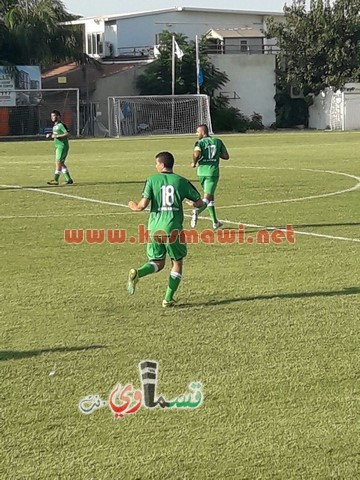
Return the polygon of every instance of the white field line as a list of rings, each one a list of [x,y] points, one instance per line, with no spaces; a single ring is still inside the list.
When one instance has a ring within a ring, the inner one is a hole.
[[[318,173],[325,173],[342,176],[348,177],[354,179],[358,182],[355,186],[347,189],[337,191],[324,194],[314,195],[289,199],[269,201],[265,201],[261,202],[244,204],[235,204],[227,206],[220,206],[216,207],[217,210],[222,209],[226,209],[244,207],[286,203],[304,201],[328,197],[339,195],[350,192],[360,189],[360,177],[346,173],[324,170],[307,169],[281,168],[253,167],[245,167],[231,166],[231,168],[239,168],[250,169],[273,170],[285,170],[306,171]],[[222,168],[230,168],[226,166]]]
[[[104,201],[95,199],[57,192],[46,190],[31,188],[23,188],[23,190],[55,195],[64,197],[93,203],[117,206],[124,208],[128,208],[128,206],[121,203]],[[345,237],[328,235],[324,234],[319,234],[311,232],[305,232],[297,230],[293,232],[298,235],[310,236],[319,238],[323,238],[327,239],[360,243],[360,239]],[[222,222],[227,223],[231,225],[243,225],[246,227],[270,230],[275,230],[279,228],[277,227],[268,226],[253,224],[249,224],[222,219],[221,220]],[[2,187],[8,187],[21,189],[22,187],[18,186],[0,185]],[[204,220],[210,220],[206,217],[198,217]],[[185,214],[185,217],[191,217],[191,215]],[[353,175],[344,174],[344,175],[354,177]],[[287,231],[284,229],[278,229],[285,232]]]

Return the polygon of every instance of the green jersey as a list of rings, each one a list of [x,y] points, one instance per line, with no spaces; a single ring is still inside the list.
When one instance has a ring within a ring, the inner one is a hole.
[[[201,198],[200,194],[194,186],[186,179],[174,173],[165,172],[150,176],[146,181],[142,196],[151,201],[151,209],[148,225],[148,229],[150,233],[154,233],[159,230],[163,230],[166,234],[170,234],[175,230],[182,231],[184,218],[182,202],[186,199],[196,202]]]
[[[201,139],[195,143],[194,151],[199,151],[200,155],[198,163],[198,170],[197,172],[199,177],[219,177],[219,167],[220,159],[223,154],[227,152],[226,148],[224,144],[221,140],[214,137],[209,136]]]
[[[61,122],[57,122],[53,127],[53,134],[57,134],[60,135],[66,133],[68,133],[68,130],[66,126]],[[54,140],[54,144],[56,148],[58,147],[62,147],[67,146],[68,148],[69,143],[68,139],[69,138],[65,137],[60,139],[56,138]]]

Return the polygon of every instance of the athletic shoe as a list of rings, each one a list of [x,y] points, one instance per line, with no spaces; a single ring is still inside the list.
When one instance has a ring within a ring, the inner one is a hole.
[[[223,223],[219,221],[215,222],[217,223],[213,223],[213,229],[216,230],[222,226],[223,226]]]
[[[136,269],[130,269],[128,279],[127,289],[129,294],[132,295],[135,293],[135,288],[137,283],[139,279],[138,277],[138,273]]]
[[[190,224],[191,228],[195,228],[197,224],[198,220],[198,215],[199,217],[198,210],[194,209],[192,212],[192,216],[190,222]]]
[[[69,180],[65,182],[65,184],[70,185],[72,185],[74,183],[73,179],[69,179]]]
[[[58,184],[60,183],[56,180],[54,179],[46,183],[49,185],[56,186],[60,185]]]
[[[176,300],[172,299],[174,300],[168,301],[164,299],[162,302],[162,306],[163,308],[167,308],[175,306]]]

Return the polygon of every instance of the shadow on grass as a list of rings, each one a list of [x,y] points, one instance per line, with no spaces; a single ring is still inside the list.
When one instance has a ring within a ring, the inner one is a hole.
[[[58,347],[41,349],[37,350],[21,351],[11,351],[13,350],[5,351],[0,351],[0,361],[15,360],[37,356],[46,353],[69,352],[78,352],[106,348],[106,346],[102,345],[88,345],[90,346],[68,347]]]
[[[75,188],[75,187],[90,186],[116,185],[131,184],[139,184],[144,185],[144,180],[137,181],[133,180],[127,181],[107,181],[85,182],[74,182],[74,184],[70,186],[66,184],[61,184],[57,186],[53,186],[45,184],[41,185],[14,186],[6,186],[0,187],[0,191],[16,190],[37,189],[54,189],[65,188],[71,190]]]
[[[227,299],[219,300],[210,300],[206,302],[189,303],[177,306],[177,308],[186,308],[198,306],[208,306],[225,305],[233,303],[242,302],[256,301],[261,300],[284,299],[309,298],[324,297],[328,297],[360,294],[360,287],[349,287],[341,290],[327,291],[303,292],[299,292],[278,294],[247,296]]]

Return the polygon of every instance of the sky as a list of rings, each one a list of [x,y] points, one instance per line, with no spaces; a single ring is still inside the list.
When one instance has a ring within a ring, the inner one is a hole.
[[[219,3],[219,0],[152,0],[150,3],[149,0],[134,0],[130,3],[123,0],[62,0],[66,8],[71,13],[78,14],[84,16],[100,16],[112,14],[117,14],[167,8],[178,6],[187,7],[195,7],[219,9],[231,9],[257,11],[280,12],[283,10],[283,6],[286,0],[224,0]],[[290,5],[292,0],[286,1]]]

